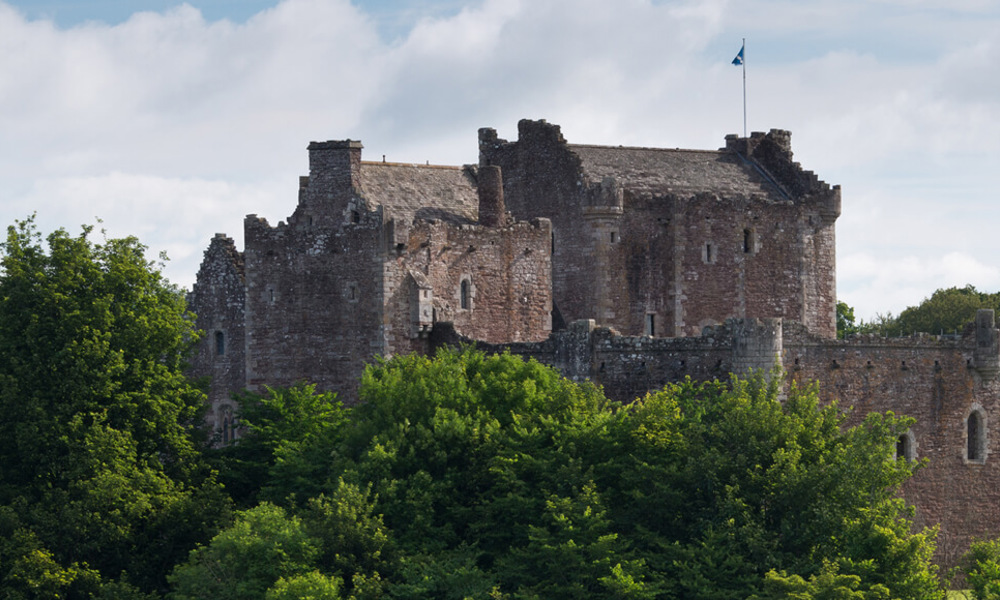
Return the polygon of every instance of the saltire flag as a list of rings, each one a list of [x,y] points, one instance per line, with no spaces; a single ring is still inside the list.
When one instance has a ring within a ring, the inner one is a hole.
[[[745,43],[741,48],[739,52],[733,60],[732,64],[736,66],[744,65],[744,57]]]

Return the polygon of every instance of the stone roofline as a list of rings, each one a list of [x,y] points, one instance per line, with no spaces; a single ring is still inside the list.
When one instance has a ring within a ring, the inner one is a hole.
[[[351,149],[363,149],[362,141],[346,139],[347,140],[330,140],[322,142],[315,141],[311,142],[308,147],[309,150],[328,150]]]
[[[402,167],[428,169],[453,170],[458,171],[468,169],[475,169],[477,165],[446,165],[394,162],[388,161],[372,161],[362,160],[360,165],[364,166],[368,165],[373,166],[398,167]]]
[[[778,190],[787,201],[817,202],[825,219],[832,221],[841,215],[841,187],[823,181],[812,171],[802,169],[800,163],[794,161],[791,149],[791,131],[773,128],[768,132],[754,132],[747,139],[731,133],[725,137],[726,145],[718,150],[616,146],[592,144],[568,144],[561,132],[560,126],[541,120],[522,119],[518,124],[518,140],[514,142],[499,138],[494,128],[479,128],[480,166],[488,164],[491,152],[505,145],[514,143],[540,143],[563,147],[575,160],[580,169],[584,164],[573,150],[585,148],[648,152],[703,154],[735,154]]]

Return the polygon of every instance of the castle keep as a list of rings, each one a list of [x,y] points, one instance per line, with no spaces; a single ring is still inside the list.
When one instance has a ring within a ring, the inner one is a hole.
[[[1000,388],[1000,348],[992,311],[982,311],[964,336],[948,340],[934,337],[836,339],[835,222],[840,213],[840,192],[793,162],[788,131],[726,137],[724,148],[713,151],[592,146],[566,143],[555,124],[521,120],[516,141],[501,140],[493,129],[479,130],[479,165],[452,167],[362,161],[360,142],[347,140],[309,144],[309,175],[300,179],[297,207],[288,219],[273,226],[255,215],[246,216],[244,250],[220,233],[210,243],[189,300],[204,336],[191,373],[211,377],[209,418],[226,440],[232,436],[232,392],[308,380],[352,403],[363,366],[377,356],[432,351],[437,345],[473,342],[488,350],[507,350],[557,367],[568,378],[600,382],[610,398],[626,401],[681,378],[709,379],[781,366],[788,383],[819,381],[821,397],[852,410],[851,423],[872,411],[892,411],[917,417],[917,423],[897,444],[900,455],[930,461],[906,486],[906,498],[916,506],[918,525],[942,524],[937,560],[951,567],[974,537],[1000,534],[1000,466],[991,457]]]

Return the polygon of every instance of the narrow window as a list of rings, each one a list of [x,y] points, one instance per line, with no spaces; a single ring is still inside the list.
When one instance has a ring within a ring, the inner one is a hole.
[[[617,232],[611,230],[610,235],[610,242],[613,244],[617,242]]]
[[[220,331],[215,331],[215,347],[216,355],[220,356],[225,355],[225,337],[224,333]]]
[[[645,335],[651,337],[655,337],[655,314],[651,313],[646,315],[645,330]]]
[[[554,229],[551,234],[551,253],[553,253],[554,255],[555,249],[555,234]]]
[[[983,417],[978,410],[973,410],[969,415],[967,421],[967,460],[981,462],[985,460],[985,430]]]
[[[916,460],[916,442],[912,431],[908,431],[897,438],[896,449],[896,458],[899,458],[911,461]]]
[[[359,223],[361,219],[360,214],[357,210],[353,210],[351,214],[353,223]]]
[[[461,280],[460,293],[460,304],[461,308],[466,310],[470,308],[470,285],[469,280],[465,279]]]
[[[750,229],[744,229],[743,234],[743,253],[750,253],[752,250],[752,233]]]
[[[231,424],[230,419],[227,415],[223,420],[222,429],[222,440],[224,444],[228,444],[232,440],[231,433]]]

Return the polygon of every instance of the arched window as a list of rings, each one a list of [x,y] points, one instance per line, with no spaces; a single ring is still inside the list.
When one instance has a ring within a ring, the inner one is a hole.
[[[221,331],[215,331],[215,347],[216,355],[221,356],[225,354],[225,334]]]
[[[987,426],[985,416],[980,407],[974,407],[967,417],[966,424],[966,458],[967,462],[985,463],[987,451]]]
[[[467,310],[471,308],[471,296],[470,281],[467,279],[462,279],[460,286],[460,308]]]
[[[914,435],[911,431],[907,431],[897,439],[896,448],[896,458],[901,458],[912,461],[916,459],[916,443]]]
[[[753,234],[752,230],[748,229],[743,229],[743,253],[752,253],[754,244]]]

